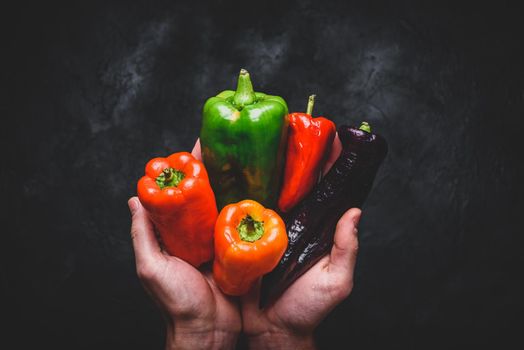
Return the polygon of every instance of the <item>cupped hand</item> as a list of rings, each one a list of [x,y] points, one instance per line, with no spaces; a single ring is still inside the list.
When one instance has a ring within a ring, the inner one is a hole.
[[[208,266],[197,269],[179,258],[169,255],[162,250],[156,237],[153,224],[144,208],[137,197],[131,197],[128,202],[132,217],[131,233],[138,276],[145,289],[164,314],[167,325],[167,347],[200,349],[223,348],[233,348],[241,328],[241,320],[236,300],[222,294],[213,280],[211,272]],[[200,158],[199,150],[196,157]]]
[[[359,208],[352,208],[343,215],[338,222],[331,251],[291,285],[277,300],[263,309],[259,309],[260,289],[260,283],[253,288],[242,300],[242,310],[243,330],[253,348],[314,348],[313,331],[329,312],[349,295],[353,286],[353,274],[355,266],[358,246],[357,227],[361,212]],[[328,171],[337,158],[341,150],[340,142],[336,136],[327,164],[324,169],[324,173]]]
[[[353,274],[358,248],[357,227],[361,212],[358,208],[350,209],[342,216],[337,225],[332,250],[289,287],[279,299],[264,309],[259,309],[260,283],[256,284],[249,293],[241,299],[241,318],[235,300],[222,294],[214,282],[211,273],[206,270],[201,272],[182,260],[168,255],[162,251],[155,236],[153,226],[139,200],[135,196],[128,201],[133,215],[132,234],[136,258],[137,272],[145,288],[163,311],[172,330],[168,330],[168,343],[177,347],[200,348],[222,348],[233,347],[240,327],[246,335],[251,348],[314,348],[313,331],[327,314],[351,293],[353,282]],[[336,136],[331,152],[322,173],[327,172],[336,160],[342,148],[339,140]],[[199,139],[191,152],[197,159],[201,159]]]

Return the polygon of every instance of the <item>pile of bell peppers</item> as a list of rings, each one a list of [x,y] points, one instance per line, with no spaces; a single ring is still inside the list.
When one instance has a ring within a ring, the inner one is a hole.
[[[236,90],[224,90],[204,103],[200,136],[202,162],[186,152],[175,153],[166,158],[155,158],[147,163],[144,176],[138,182],[138,196],[153,222],[165,251],[184,260],[197,268],[212,260],[213,279],[225,294],[244,295],[258,279],[274,270],[278,264],[286,261],[285,253],[289,242],[286,224],[282,218],[306,198],[321,179],[321,172],[336,136],[336,125],[325,117],[312,117],[315,95],[309,96],[306,113],[288,113],[287,103],[282,97],[254,91],[249,72],[241,69]]]

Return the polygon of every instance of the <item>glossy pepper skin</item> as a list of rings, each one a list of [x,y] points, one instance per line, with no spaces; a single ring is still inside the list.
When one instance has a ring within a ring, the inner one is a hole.
[[[245,294],[259,277],[271,271],[278,263],[287,247],[288,240],[284,222],[277,213],[270,209],[264,208],[260,203],[250,200],[244,200],[227,206],[222,209],[218,217],[215,228],[215,257],[213,265],[213,273],[214,279],[221,290],[227,295],[238,296]]]
[[[289,116],[289,127],[284,180],[278,203],[279,208],[283,213],[287,212],[309,193],[319,178],[323,166],[330,152],[336,131],[335,124],[330,120],[323,117],[312,118],[312,113],[315,95],[310,95],[306,113],[291,113]]]
[[[246,198],[257,201],[269,208],[275,208],[281,184],[288,125],[288,106],[282,97],[267,95],[253,90],[249,72],[241,70],[236,91],[227,90],[207,100],[203,109],[203,118],[200,136],[203,161],[209,173],[212,187],[215,193],[219,210],[229,203],[234,203]]]
[[[377,134],[371,133],[370,125],[365,122],[358,128],[343,125],[338,128],[338,134],[343,148],[339,157],[326,175],[310,194],[293,209],[286,221],[286,227],[289,239],[288,247],[283,257],[276,268],[269,274],[264,277],[262,284],[261,305],[265,305],[278,297],[289,286],[319,260],[328,253],[331,248],[337,222],[346,210],[353,207],[362,207],[372,187],[375,176],[387,153],[388,147],[384,138]]]
[[[197,267],[213,258],[213,242],[214,226],[218,213],[213,192],[211,188],[206,170],[202,162],[194,158],[190,153],[183,152],[173,154],[166,158],[155,158],[150,160],[145,167],[145,175],[138,181],[137,190],[139,199],[147,211],[159,234],[165,249],[169,254],[180,258]]]

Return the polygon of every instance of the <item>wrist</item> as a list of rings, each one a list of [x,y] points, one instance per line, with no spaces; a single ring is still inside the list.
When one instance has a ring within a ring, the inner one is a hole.
[[[285,332],[272,332],[268,331],[257,335],[247,335],[247,340],[250,349],[302,349],[307,350],[312,349],[316,349],[315,344],[314,337],[312,333],[304,334],[300,334]]]
[[[234,349],[237,342],[238,332],[198,325],[188,325],[183,322],[177,322],[176,324],[167,324],[166,337],[166,350],[177,349]]]

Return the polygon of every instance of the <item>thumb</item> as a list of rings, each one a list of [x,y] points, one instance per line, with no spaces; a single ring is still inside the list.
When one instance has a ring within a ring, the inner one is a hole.
[[[198,137],[196,141],[191,153],[196,159],[202,161],[201,151],[201,147],[200,140]]]
[[[133,197],[128,200],[128,204],[132,217],[131,234],[137,267],[145,263],[149,262],[160,254],[160,247],[154,233],[153,225],[149,218],[145,209],[141,204],[137,197]]]
[[[347,211],[340,219],[337,224],[334,238],[334,242],[330,256],[330,264],[334,266],[335,268],[340,269],[346,272],[348,271],[353,272],[357,256],[358,246],[357,228],[361,215],[361,210],[357,208],[352,208]]]

